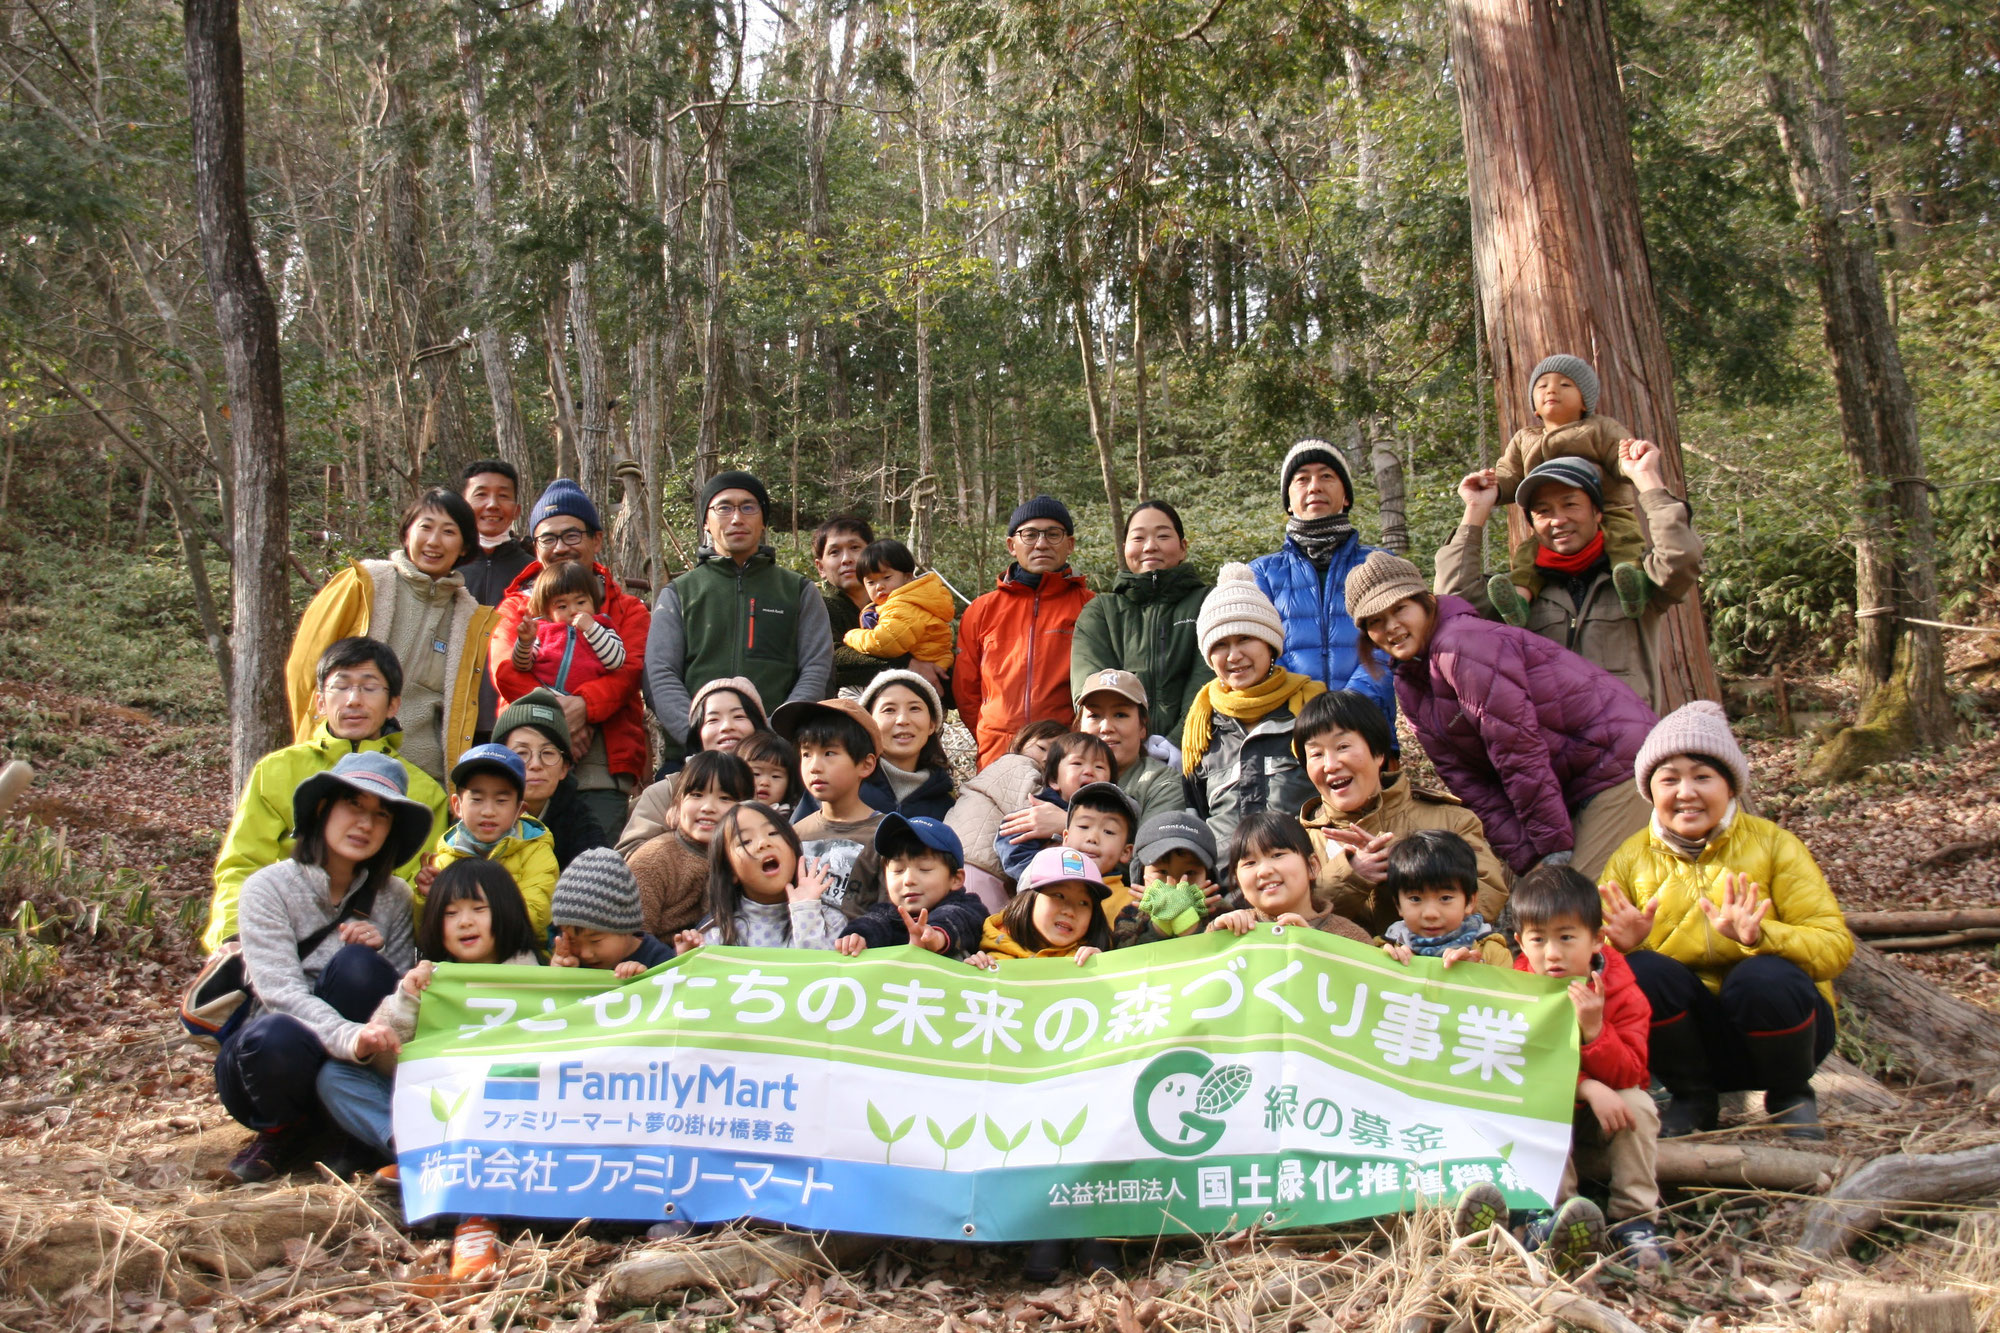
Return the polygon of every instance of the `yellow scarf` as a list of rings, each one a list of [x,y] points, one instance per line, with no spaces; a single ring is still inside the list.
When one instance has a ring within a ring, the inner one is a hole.
[[[1247,690],[1230,690],[1218,680],[1210,681],[1192,703],[1185,723],[1182,747],[1185,774],[1192,775],[1210,747],[1214,712],[1219,711],[1248,727],[1268,714],[1286,707],[1296,716],[1305,703],[1327,690],[1324,683],[1281,669]]]

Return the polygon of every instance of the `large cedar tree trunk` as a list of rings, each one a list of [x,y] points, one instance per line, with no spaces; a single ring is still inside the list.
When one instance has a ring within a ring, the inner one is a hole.
[[[275,306],[266,286],[250,227],[245,184],[243,62],[236,0],[185,0],[184,24],[197,216],[205,269],[221,343],[231,410],[230,427],[235,514],[232,537],[231,736],[232,781],[239,791],[258,758],[290,740],[283,671],[292,628],[288,580],[289,549],[286,436]]]
[[[1823,310],[1823,331],[1836,389],[1843,445],[1856,473],[1857,658],[1865,694],[1859,725],[1836,737],[1814,758],[1813,775],[1831,781],[1947,737],[1952,725],[1944,689],[1941,635],[1936,627],[1902,622],[1939,619],[1934,528],[1916,412],[1880,277],[1873,226],[1861,211],[1851,166],[1839,49],[1827,0],[1801,0],[1797,12],[1805,77],[1795,80],[1767,60],[1766,87],[1804,221]]]
[[[457,8],[456,40],[463,80],[462,99],[467,118],[466,128],[474,216],[470,230],[474,262],[472,266],[473,297],[478,310],[475,338],[491,400],[497,455],[520,472],[522,496],[535,494],[525,426],[518,402],[511,359],[491,307],[494,296],[493,280],[498,267],[497,239],[499,223],[493,177],[492,137],[485,107],[483,69],[476,55],[472,8],[468,1]]]
[[[1467,157],[1477,274],[1503,437],[1533,421],[1526,376],[1540,358],[1561,350],[1592,362],[1604,387],[1599,408],[1662,448],[1668,486],[1684,488],[1670,359],[1660,322],[1642,230],[1626,116],[1603,0],[1451,0],[1452,52]],[[1699,602],[1692,596],[1662,620],[1662,711],[1692,699],[1720,697]],[[1517,508],[1510,513],[1511,541],[1529,534]]]

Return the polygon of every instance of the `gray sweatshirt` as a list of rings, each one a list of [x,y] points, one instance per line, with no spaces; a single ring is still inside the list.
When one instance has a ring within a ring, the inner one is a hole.
[[[238,929],[243,961],[254,1002],[252,1014],[275,1013],[291,1017],[312,1031],[332,1058],[353,1061],[355,1037],[365,1024],[347,1019],[313,992],[322,972],[343,945],[338,930],[329,933],[305,959],[298,958],[298,944],[336,918],[339,908],[330,903],[326,870],[288,859],[263,867],[244,880],[238,910]],[[393,875],[378,888],[366,918],[382,935],[381,955],[399,972],[408,970],[416,960],[410,889]],[[359,876],[342,905],[364,886]]]

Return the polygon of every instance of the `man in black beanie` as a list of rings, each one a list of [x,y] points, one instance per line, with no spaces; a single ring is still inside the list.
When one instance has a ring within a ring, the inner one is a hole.
[[[785,702],[820,702],[832,689],[833,645],[825,603],[810,580],[779,565],[765,537],[771,501],[763,482],[749,472],[731,470],[715,474],[702,489],[699,501],[703,535],[695,567],[662,589],[655,607],[646,653],[645,693],[648,703],[669,739],[668,766],[676,769],[688,736],[691,697],[709,681],[728,676],[747,676],[772,712]]]

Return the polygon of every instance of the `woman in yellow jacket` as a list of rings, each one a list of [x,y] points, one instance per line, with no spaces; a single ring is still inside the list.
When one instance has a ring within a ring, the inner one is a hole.
[[[1639,785],[1654,806],[1649,828],[1626,840],[1604,871],[1605,924],[1611,943],[1626,956],[1653,1009],[1649,1067],[1674,1096],[1662,1117],[1663,1138],[1715,1128],[1720,1091],[1764,1090],[1765,1111],[1794,1138],[1823,1138],[1809,1079],[1836,1042],[1832,982],[1849,963],[1855,946],[1839,906],[1810,852],[1796,836],[1739,808],[1738,800],[1748,785],[1748,764],[1719,704],[1696,700],[1656,724],[1634,765]]]
[[[316,664],[327,646],[349,636],[365,636],[388,644],[403,670],[404,689],[397,719],[403,733],[399,756],[444,786],[449,760],[471,747],[479,720],[481,687],[495,611],[480,605],[466,589],[459,568],[477,553],[477,527],[469,505],[455,492],[433,487],[408,507],[401,520],[400,547],[386,559],[357,561],[331,577],[307,607],[287,660],[287,688],[296,742],[311,740],[317,720],[313,706]]]

